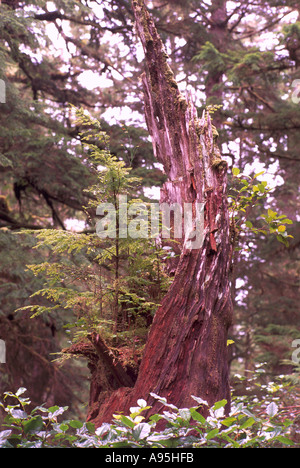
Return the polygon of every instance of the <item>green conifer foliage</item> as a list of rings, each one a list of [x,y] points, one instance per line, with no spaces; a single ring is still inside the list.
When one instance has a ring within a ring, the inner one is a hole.
[[[92,119],[82,110],[78,110],[76,123],[82,125],[81,140],[91,171],[95,173],[96,183],[87,190],[91,195],[91,200],[86,209],[88,215],[92,219],[96,232],[75,232],[53,229],[38,230],[35,234],[37,241],[35,248],[49,251],[49,261],[33,264],[28,266],[35,276],[46,275],[47,281],[44,287],[35,292],[31,297],[40,296],[47,299],[48,305],[39,304],[24,306],[22,310],[30,310],[33,318],[45,314],[59,313],[71,317],[71,321],[66,325],[73,347],[65,349],[62,354],[63,359],[72,355],[75,345],[82,345],[95,333],[99,334],[116,358],[124,367],[128,367],[135,376],[150,324],[161,297],[170,282],[163,268],[162,256],[166,257],[166,251],[159,248],[156,237],[151,238],[147,229],[146,236],[133,238],[128,233],[126,225],[122,236],[119,221],[119,213],[122,208],[118,200],[121,195],[128,197],[129,209],[140,201],[132,198],[133,187],[141,181],[130,174],[131,170],[109,152],[108,136],[101,130],[99,121]],[[116,221],[100,236],[97,227],[97,208],[104,205],[113,209]]]

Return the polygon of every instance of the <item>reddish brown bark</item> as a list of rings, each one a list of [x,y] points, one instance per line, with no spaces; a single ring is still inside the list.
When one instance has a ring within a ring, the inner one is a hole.
[[[98,426],[105,421],[110,421],[113,413],[117,411],[127,412],[130,406],[135,406],[138,398],[143,398],[153,407],[151,412],[159,412],[160,406],[148,393],[153,392],[179,407],[195,405],[191,395],[202,397],[211,404],[224,398],[230,401],[227,356],[227,332],[231,323],[232,309],[230,294],[229,273],[232,251],[226,193],[226,164],[221,160],[220,153],[213,135],[212,126],[209,115],[198,118],[196,109],[190,99],[183,96],[179,91],[155,26],[145,7],[143,0],[132,0],[138,32],[145,51],[147,70],[142,79],[144,92],[146,121],[152,139],[155,156],[163,165],[168,178],[161,193],[161,201],[172,203],[205,203],[204,241],[200,249],[189,249],[183,241],[172,285],[156,314],[150,331],[136,383],[133,388],[123,387],[114,392],[99,407],[97,416],[90,417]]]

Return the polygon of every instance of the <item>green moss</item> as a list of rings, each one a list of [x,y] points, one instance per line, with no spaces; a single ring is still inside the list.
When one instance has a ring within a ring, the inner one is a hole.
[[[221,160],[214,160],[213,164],[212,162],[212,167],[215,168],[217,168],[219,170],[226,169],[227,167],[227,162],[225,160],[219,159]]]
[[[219,149],[215,144],[213,147],[211,159],[211,166],[214,168],[218,168],[216,169],[221,170],[227,168],[227,162],[221,158],[221,155]]]
[[[180,108],[185,112],[187,110],[188,106],[188,104],[184,96],[180,93],[179,94],[177,98],[177,102]]]
[[[178,85],[175,79],[174,74],[172,70],[169,65],[168,65],[166,61],[165,62],[165,69],[164,74],[167,81],[172,88],[178,89]],[[166,60],[165,58],[164,56],[164,61],[165,59]]]
[[[216,140],[217,140],[217,139],[219,136],[219,134],[215,126],[213,125],[212,124],[212,129],[213,139]]]

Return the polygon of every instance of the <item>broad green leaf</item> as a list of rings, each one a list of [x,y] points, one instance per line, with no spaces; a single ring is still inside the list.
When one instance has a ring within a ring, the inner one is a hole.
[[[142,422],[142,421],[146,418],[140,415],[139,415],[134,418],[132,419],[134,419],[134,423],[137,424]]]
[[[227,403],[227,401],[228,400],[224,399],[223,400],[216,402],[213,407],[213,410],[217,410],[224,407]]]
[[[240,169],[235,167],[233,169],[232,167],[232,172],[234,176],[236,176],[240,173]]]
[[[151,430],[151,426],[147,423],[138,423],[134,428],[132,432],[132,434],[135,439],[136,440],[145,439],[150,434]]]
[[[272,219],[276,218],[277,213],[270,209],[268,209],[268,217],[270,217]]]
[[[278,232],[285,232],[286,231],[286,227],[284,225],[280,225],[278,228]]]
[[[200,422],[202,424],[206,424],[206,420],[203,415],[200,414],[195,408],[191,408],[190,411],[192,418],[196,421]]]
[[[28,420],[30,421],[26,421],[23,427],[25,435],[32,432],[36,432],[39,431],[43,428],[44,424],[42,417],[39,415],[38,415]]]
[[[251,417],[245,421],[241,426],[241,429],[245,429],[252,426],[255,422],[255,421],[253,417]]]
[[[48,409],[49,413],[53,413],[57,411],[58,409],[59,411],[59,406],[53,406],[49,408]]]
[[[255,174],[253,178],[255,179],[256,178],[265,173],[265,171],[261,171],[261,172]]]
[[[276,403],[275,402],[271,402],[267,407],[266,410],[267,414],[271,417],[274,417],[278,412],[278,407]]]
[[[242,411],[243,413],[251,418],[253,418],[254,420],[258,420],[257,419],[253,413],[249,410],[247,408],[243,408]]]
[[[217,435],[218,435],[219,431],[219,430],[220,429],[216,428],[212,430],[207,433],[206,438],[208,440],[212,439],[213,438]]]
[[[208,405],[207,401],[206,401],[199,397],[197,397],[193,395],[190,396],[200,405],[203,405],[208,406]]]
[[[155,414],[151,416],[150,417],[149,419],[154,422],[156,423],[160,420],[163,419],[163,416],[162,416],[158,414]]]
[[[134,418],[135,416],[139,415],[142,410],[141,411],[141,407],[137,406],[139,407],[130,407],[130,417]]]
[[[225,418],[223,421],[222,419],[222,424],[226,426],[226,427],[230,427],[233,423],[235,423],[237,419],[234,417],[229,417]]]
[[[69,423],[69,425],[73,428],[78,429],[82,428],[83,424],[83,423],[77,420],[71,420],[67,422]]]
[[[143,407],[141,408],[145,408],[147,406],[147,402],[143,399],[138,399],[137,402],[138,406]]]
[[[276,439],[277,440],[282,443],[286,445],[294,445],[294,442],[290,439],[286,437],[282,436],[277,436]]]
[[[69,425],[64,423],[63,423],[59,426],[61,430],[65,432],[66,431],[69,429]]]
[[[24,387],[21,387],[17,390],[16,395],[18,397],[27,391],[28,390]]]
[[[26,419],[28,415],[27,414],[25,411],[18,409],[12,409],[10,412],[13,417],[13,418],[18,419]]]
[[[156,399],[157,399],[162,402],[165,403],[167,403],[167,399],[165,397],[161,397],[153,392],[150,392],[150,395]]]
[[[64,413],[68,408],[69,407],[64,407],[54,406],[50,408],[49,409],[49,415],[50,419],[56,418],[58,416]]]
[[[133,428],[135,427],[135,423],[130,419],[127,416],[121,415],[121,418],[119,419],[124,425],[128,427]]]
[[[182,419],[186,421],[189,421],[191,417],[191,414],[189,409],[187,408],[181,408],[183,409],[179,409],[179,414]]]
[[[90,433],[95,433],[95,427],[94,423],[90,422],[86,422],[85,425],[87,429]]]
[[[281,224],[282,223],[289,224],[293,224],[293,221],[287,218],[285,218],[285,215],[284,217],[285,219],[280,219]]]
[[[289,246],[289,244],[288,240],[281,235],[277,235],[276,237],[278,241],[282,243],[287,247]]]
[[[122,415],[120,414],[113,414],[113,418],[118,421],[121,420]]]
[[[0,447],[4,444],[5,444],[7,440],[10,436],[12,432],[11,430],[5,430],[0,432]]]

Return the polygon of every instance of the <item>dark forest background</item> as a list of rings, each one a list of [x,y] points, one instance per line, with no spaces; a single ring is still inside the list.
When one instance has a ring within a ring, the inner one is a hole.
[[[84,109],[100,121],[110,140],[109,152],[131,169],[131,175],[142,178],[133,195],[150,202],[164,181],[164,174],[155,160],[145,123],[140,75],[143,71],[143,54],[136,34],[130,0],[77,1],[73,0],[31,1],[3,0],[0,5],[0,77],[5,83],[5,103],[0,103],[0,338],[6,341],[6,364],[0,364],[0,393],[26,386],[33,403],[69,405],[75,414],[84,416],[87,399],[89,372],[83,359],[56,361],[57,353],[70,345],[68,330],[80,307],[88,313],[89,302],[66,309],[59,306],[33,318],[27,310],[17,310],[37,302],[31,295],[42,288],[47,280],[43,274],[35,275],[27,268],[28,264],[54,261],[55,253],[49,248],[35,249],[35,234],[17,234],[23,229],[36,230],[43,229],[92,233],[96,222],[86,208],[93,197],[89,189],[97,180],[83,149],[79,125],[69,104]],[[223,154],[229,165],[229,186],[231,181],[231,168],[235,167],[250,175],[262,171],[272,188],[264,207],[291,219],[289,244],[280,243],[273,237],[252,231],[241,238],[241,248],[236,255],[232,293],[234,304],[234,324],[230,332],[230,360],[232,376],[237,372],[243,375],[264,363],[268,379],[283,374],[298,376],[291,358],[294,349],[293,344],[299,337],[299,174],[300,114],[300,9],[297,1],[238,1],[155,0],[147,3],[169,56],[169,62],[182,91],[189,90],[194,97],[200,115],[206,106],[217,106],[213,116]],[[136,362],[132,363],[132,350],[123,334],[121,347],[125,362],[134,368],[140,356],[136,349]],[[249,220],[256,226],[260,226],[259,210],[252,209]],[[126,291],[121,304],[130,303],[139,301]],[[83,274],[79,284],[72,283],[77,292],[88,285]],[[72,262],[87,265],[88,255],[81,259],[73,253]],[[150,322],[147,318],[138,326],[145,331]],[[43,296],[42,303],[45,307],[54,302]],[[117,338],[108,337],[119,351]]]

